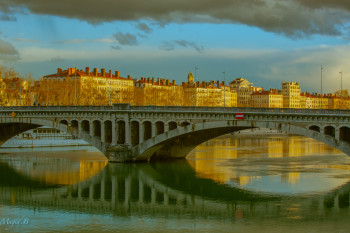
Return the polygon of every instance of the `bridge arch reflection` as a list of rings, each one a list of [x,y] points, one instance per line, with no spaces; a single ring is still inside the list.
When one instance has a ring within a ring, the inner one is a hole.
[[[339,212],[345,208],[349,208],[350,183],[343,186],[324,195],[306,197],[287,197],[276,195],[265,195],[223,185],[208,179],[196,177],[196,173],[186,161],[177,161],[174,163],[162,162],[146,164],[108,164],[103,171],[88,180],[73,185],[63,186],[41,186],[42,184],[30,187],[24,183],[19,184],[16,188],[0,181],[0,205],[18,205],[31,207],[42,207],[73,211],[84,211],[96,213],[112,213],[118,215],[142,215],[159,216],[159,214],[169,217],[181,214],[190,214],[197,217],[227,218],[231,220],[243,217],[253,218],[275,214],[286,211],[293,206],[295,215],[307,215],[309,208],[331,209]],[[297,204],[298,208],[294,209]]]

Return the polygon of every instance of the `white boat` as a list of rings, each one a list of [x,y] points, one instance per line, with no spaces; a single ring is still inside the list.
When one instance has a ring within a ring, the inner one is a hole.
[[[90,145],[85,141],[77,138],[63,131],[48,127],[41,127],[26,131],[10,139],[4,143],[1,147],[4,148],[24,148],[45,147],[71,146],[83,146]]]

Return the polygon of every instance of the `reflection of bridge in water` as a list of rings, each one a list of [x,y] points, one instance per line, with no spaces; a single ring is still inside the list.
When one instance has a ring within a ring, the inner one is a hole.
[[[196,174],[186,161],[179,162],[146,164],[110,164],[100,173],[89,180],[70,186],[45,186],[41,182],[31,181],[26,185],[28,178],[23,182],[23,175],[17,175],[17,186],[15,180],[11,183],[1,175],[0,200],[1,205],[29,206],[31,208],[46,208],[50,209],[99,213],[110,213],[122,216],[140,215],[177,216],[184,214],[194,217],[202,217],[225,218],[234,219],[243,217],[247,218],[279,216],[290,218],[307,215],[310,209],[324,210],[325,209],[339,213],[344,209],[349,207],[349,200],[350,184],[345,185],[339,189],[324,195],[305,197],[272,196],[265,194],[260,194],[222,185],[208,179],[197,178]],[[307,216],[312,218],[317,216]]]

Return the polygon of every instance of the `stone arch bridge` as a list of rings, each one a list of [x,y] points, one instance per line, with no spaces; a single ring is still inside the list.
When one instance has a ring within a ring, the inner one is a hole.
[[[269,128],[284,131],[288,133],[306,136],[318,140],[338,149],[350,156],[350,112],[343,110],[278,109],[248,108],[195,107],[163,106],[131,106],[127,104],[116,104],[112,106],[58,106],[0,107],[0,145],[12,137],[27,130],[42,126],[46,126],[69,132],[73,135],[86,141],[104,153],[110,162],[147,161],[151,159],[164,159],[183,158],[196,146],[206,141],[219,136],[241,130],[253,128]],[[244,116],[240,120],[238,115]]]

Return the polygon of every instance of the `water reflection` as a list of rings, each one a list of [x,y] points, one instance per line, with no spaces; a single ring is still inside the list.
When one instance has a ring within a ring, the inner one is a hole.
[[[325,144],[312,139],[299,136],[287,136],[289,135],[269,136],[263,135],[254,137],[245,135],[241,136],[235,135],[234,137],[230,136],[226,136],[209,141],[197,147],[188,157],[189,162],[199,177],[211,179],[217,182],[235,187],[239,187],[260,192],[268,192],[286,194],[295,194],[315,192],[324,192],[337,187],[350,180],[349,172],[350,168],[349,164],[350,160],[346,160],[340,162],[346,155],[336,149]],[[328,169],[327,173],[323,173],[324,169]]]
[[[0,204],[7,204],[39,208],[44,207],[61,209],[67,211],[78,211],[100,213],[112,213],[118,215],[161,215],[174,216],[184,213],[188,217],[213,217],[234,219],[239,218],[263,218],[267,213],[276,217],[289,218],[305,215],[311,207],[315,205],[319,208],[349,208],[349,195],[350,185],[347,184],[337,190],[329,192],[325,195],[312,196],[308,199],[297,197],[292,198],[247,191],[214,182],[210,179],[196,177],[196,173],[187,161],[183,161],[145,164],[108,164],[103,171],[92,178],[76,184],[65,186],[55,186],[41,185],[34,180],[26,178],[32,182],[16,186],[9,186],[1,177],[0,198]]]
[[[120,230],[139,230],[153,232],[162,232],[170,229],[191,230],[200,229],[207,232],[219,229],[228,232],[261,232],[262,227],[270,232],[289,232],[293,229],[303,231],[312,224],[313,228],[308,230],[308,233],[320,228],[330,230],[336,221],[336,227],[346,226],[350,217],[349,199],[350,194],[349,159],[338,152],[317,143],[313,145],[308,139],[292,138],[297,149],[292,149],[295,156],[290,156],[286,149],[277,149],[278,145],[294,145],[284,139],[270,145],[268,139],[253,139],[249,142],[230,138],[217,139],[199,147],[186,160],[133,164],[107,164],[99,159],[93,159],[85,154],[78,160],[66,159],[70,154],[63,154],[67,157],[59,159],[55,156],[39,157],[2,155],[0,165],[0,217],[9,216],[20,217],[24,215],[31,219],[31,225],[10,229],[16,232],[47,232],[53,229],[59,232],[74,232],[78,229],[89,229],[93,232],[103,229],[107,231]],[[298,184],[305,191],[309,184],[308,175],[312,182],[322,186],[322,191],[310,191],[305,194],[292,195]],[[262,153],[260,158],[256,151],[270,150],[266,144],[276,147],[272,151],[282,151],[279,156]],[[284,190],[290,187],[287,193],[277,192],[281,185]],[[324,148],[320,150],[305,148],[310,142],[312,148]],[[325,228],[319,226],[321,220]],[[57,225],[58,218],[62,225]],[[199,224],[193,228],[193,223]],[[0,231],[5,227],[0,225]]]
[[[15,173],[26,178],[43,183],[47,185],[64,185],[75,184],[88,179],[101,172],[108,162],[104,156],[99,152],[90,148],[82,148],[81,146],[80,150],[66,150],[65,154],[63,155],[56,151],[51,151],[53,148],[45,148],[50,150],[45,152],[44,148],[32,149],[24,155],[17,149],[17,153],[13,153],[3,154],[0,156],[1,166],[6,166],[12,169],[11,175]],[[8,175],[3,176],[8,178]]]

